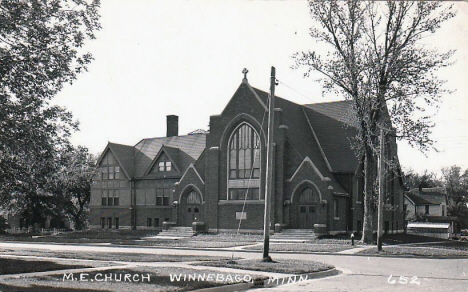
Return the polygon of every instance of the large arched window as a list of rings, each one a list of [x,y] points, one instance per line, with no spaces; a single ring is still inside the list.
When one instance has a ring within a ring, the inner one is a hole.
[[[298,202],[302,205],[317,204],[318,202],[318,196],[311,188],[307,187],[301,193],[300,198],[300,202]]]
[[[201,204],[202,202],[200,195],[196,192],[194,191],[192,191],[188,194],[187,199],[187,204],[195,205],[196,204]]]
[[[238,179],[259,178],[260,174],[260,139],[256,132],[248,124],[242,124],[231,137],[229,144],[229,179]]]
[[[256,131],[249,125],[243,122],[232,134],[228,144],[228,200],[257,200],[261,199],[260,194],[259,182],[260,174],[260,159],[261,155],[260,151],[261,147],[260,142],[260,138]]]

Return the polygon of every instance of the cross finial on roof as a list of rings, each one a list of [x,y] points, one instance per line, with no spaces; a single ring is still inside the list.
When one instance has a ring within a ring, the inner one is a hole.
[[[247,82],[247,73],[249,72],[245,67],[242,71],[242,72],[244,75],[243,82]]]

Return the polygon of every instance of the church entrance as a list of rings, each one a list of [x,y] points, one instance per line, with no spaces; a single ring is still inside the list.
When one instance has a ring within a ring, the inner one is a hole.
[[[298,212],[298,229],[313,229],[313,227],[316,222],[317,217],[316,207],[318,202],[318,198],[316,194],[312,190],[312,189],[307,187],[301,192],[299,201]]]
[[[203,208],[201,197],[196,191],[192,191],[186,196],[186,200],[183,212],[183,226],[191,227],[193,222],[203,222],[203,213],[202,206]]]

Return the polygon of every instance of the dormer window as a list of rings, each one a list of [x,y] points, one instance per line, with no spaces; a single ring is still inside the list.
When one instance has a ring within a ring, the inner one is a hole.
[[[170,172],[172,169],[172,163],[169,161],[161,161],[160,163],[159,161],[158,167],[158,171],[161,172]]]

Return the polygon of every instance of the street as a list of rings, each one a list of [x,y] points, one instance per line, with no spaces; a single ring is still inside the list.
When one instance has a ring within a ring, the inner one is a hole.
[[[319,261],[334,265],[341,272],[339,275],[326,278],[312,280],[265,289],[255,289],[255,291],[265,291],[269,290],[284,291],[395,291],[399,290],[408,291],[466,291],[468,284],[468,259],[435,259],[372,257],[349,255],[293,254],[285,253],[271,253],[272,259],[295,259]],[[253,258],[261,258],[261,252],[251,252],[227,250],[204,250],[170,249],[138,247],[123,247],[104,245],[69,245],[26,243],[18,243],[0,242],[0,248],[17,249],[27,249],[50,250],[65,252],[70,251],[88,251],[101,252],[110,254],[119,252],[149,254],[184,255],[232,256],[234,251],[234,257]]]

